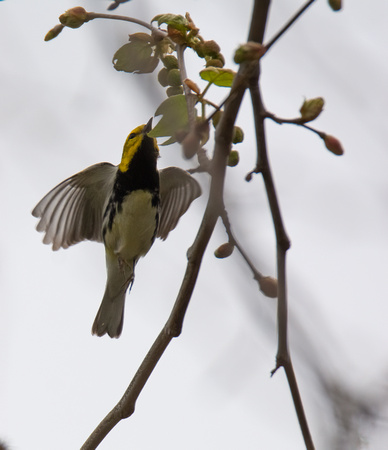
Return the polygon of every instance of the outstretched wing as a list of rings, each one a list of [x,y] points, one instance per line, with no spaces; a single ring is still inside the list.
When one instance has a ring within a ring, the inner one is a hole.
[[[66,248],[83,240],[102,241],[102,224],[103,216],[114,182],[118,167],[108,163],[100,163],[89,167],[67,179],[51,190],[33,209],[32,215],[40,219],[37,225],[37,230],[46,233],[43,240],[44,244],[52,244],[53,250],[57,250],[61,247]]]
[[[175,228],[181,216],[186,212],[193,200],[201,195],[201,189],[199,183],[186,171],[176,167],[169,167],[159,171],[160,179],[160,207],[161,205],[159,224],[157,236],[164,240],[166,239],[170,231]]]

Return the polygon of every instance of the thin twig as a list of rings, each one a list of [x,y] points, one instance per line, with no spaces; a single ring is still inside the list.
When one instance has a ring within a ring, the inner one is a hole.
[[[258,271],[254,265],[245,251],[234,236],[228,215],[225,208],[221,214],[221,218],[225,227],[227,234],[228,234],[229,242],[235,246],[249,267],[253,274],[255,279],[258,281],[265,276]]]
[[[295,14],[281,29],[265,46],[267,51],[272,47],[274,43],[278,41],[278,39],[286,33],[286,32],[296,21],[315,1],[316,0],[309,0],[300,10],[295,13]]]
[[[88,20],[99,19],[109,19],[130,22],[139,25],[148,29],[152,32],[153,35],[158,36],[162,38],[167,36],[166,32],[142,20],[126,16],[117,15],[113,14],[100,13],[88,12]]]
[[[268,118],[281,125],[284,124],[288,124],[300,126],[304,128],[317,134],[319,137],[324,138],[325,133],[310,126],[305,123],[300,117],[298,118],[291,119],[281,118],[272,113],[266,111],[262,114],[264,118]]]

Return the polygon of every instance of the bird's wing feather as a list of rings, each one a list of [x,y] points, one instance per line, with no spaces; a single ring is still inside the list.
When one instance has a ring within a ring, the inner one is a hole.
[[[83,240],[102,241],[102,224],[103,216],[115,179],[118,167],[108,163],[100,163],[89,167],[67,179],[51,190],[33,209],[32,215],[40,219],[37,225],[37,230],[46,233],[43,240],[44,244],[52,244],[53,250],[57,250],[61,247],[66,248]]]
[[[175,228],[181,216],[186,212],[193,200],[201,195],[201,189],[199,183],[185,170],[175,167],[169,167],[159,171],[160,179],[160,216],[157,236],[164,240],[166,239],[170,231]]]

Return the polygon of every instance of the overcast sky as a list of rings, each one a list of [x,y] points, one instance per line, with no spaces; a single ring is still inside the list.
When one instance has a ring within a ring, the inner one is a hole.
[[[0,247],[0,361],[0,437],[14,450],[65,450],[79,448],[100,421],[118,401],[169,314],[185,271],[186,251],[194,239],[206,202],[208,178],[198,175],[204,192],[165,242],[157,242],[137,267],[136,281],[127,301],[123,335],[117,340],[92,336],[90,329],[101,300],[106,281],[103,245],[84,242],[65,251],[52,252],[35,230],[36,220],[29,214],[38,200],[61,180],[99,161],[119,162],[125,137],[135,126],[148,121],[163,98],[163,89],[155,83],[155,74],[143,77],[116,72],[110,63],[114,53],[139,26],[111,21],[93,21],[76,30],[65,29],[57,39],[47,43],[42,40],[62,12],[78,4],[68,1],[8,0],[0,1],[0,145],[2,158],[0,177],[2,212]],[[262,60],[262,87],[266,108],[282,117],[295,117],[304,98],[325,97],[325,110],[314,126],[341,139],[346,154],[338,158],[327,151],[318,137],[297,127],[267,123],[268,145],[285,224],[292,243],[288,256],[291,354],[317,449],[333,448],[336,429],[327,392],[322,389],[322,380],[358,403],[362,401],[378,414],[376,421],[361,428],[363,449],[380,450],[387,448],[388,290],[387,276],[388,216],[387,81],[388,77],[387,36],[388,2],[345,1],[343,12],[333,14],[325,0],[319,0]],[[221,224],[210,242],[184,325],[183,335],[172,342],[139,398],[134,416],[118,425],[99,448],[110,450],[193,449],[300,450],[303,442],[283,371],[270,378],[276,355],[276,302],[262,296],[237,251],[227,260],[215,260],[212,251],[227,239]],[[247,95],[237,121],[246,134],[240,149],[241,164],[228,170],[225,199],[235,233],[261,272],[276,277],[274,232],[260,175],[247,184],[243,179],[256,160],[250,102]],[[134,0],[119,7],[117,13],[150,21],[157,13],[190,13],[204,37],[219,42],[228,67],[238,70],[233,61],[234,49],[246,40],[252,1],[222,2]],[[269,39],[303,2],[293,0],[274,0],[266,33]],[[160,167],[176,164],[187,169],[192,163],[182,160],[179,146],[161,147]],[[88,11],[105,12],[109,0],[79,1]],[[189,78],[195,79],[202,62],[188,57]],[[209,95],[215,101],[222,99],[226,91],[211,89]],[[349,440],[342,449],[361,448]]]

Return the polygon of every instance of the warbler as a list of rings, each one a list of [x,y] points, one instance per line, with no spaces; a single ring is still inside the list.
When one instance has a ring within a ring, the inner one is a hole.
[[[102,336],[107,333],[111,338],[118,338],[122,331],[124,314],[125,296],[128,289],[133,284],[135,267],[140,257],[145,256],[150,249],[156,237],[166,239],[169,232],[175,228],[179,219],[188,209],[192,201],[201,195],[201,189],[198,183],[188,172],[176,167],[170,167],[157,171],[157,160],[159,152],[156,140],[146,135],[152,129],[152,119],[145,125],[139,126],[130,133],[125,142],[120,163],[118,167],[106,162],[93,165],[67,179],[52,189],[33,209],[32,215],[40,219],[36,228],[45,233],[43,240],[44,244],[52,244],[52,249],[66,248],[84,240],[103,242],[105,246],[107,277],[105,292],[99,309],[92,327],[92,334]]]

